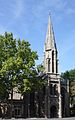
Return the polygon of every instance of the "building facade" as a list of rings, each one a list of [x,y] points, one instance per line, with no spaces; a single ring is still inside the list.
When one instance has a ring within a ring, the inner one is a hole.
[[[48,112],[48,117],[57,117],[61,118],[62,117],[62,113],[61,98],[61,90],[60,79],[60,75],[58,73],[58,53],[55,41],[54,33],[52,25],[50,16],[49,15],[48,25],[46,37],[45,46],[44,57],[44,61],[45,73],[48,74],[48,84],[47,88],[48,86],[48,92],[47,90],[48,94],[48,101],[47,99],[48,108],[46,108]]]
[[[53,118],[58,117],[58,118],[70,116],[69,101],[69,80],[61,80],[61,79],[58,69],[59,68],[58,61],[58,53],[56,45],[54,33],[52,24],[50,15],[49,14],[48,25],[46,36],[44,51],[44,62],[45,72],[48,76],[48,82],[47,86],[46,86],[48,90],[47,91],[46,98],[47,96],[46,100],[47,98],[46,104],[46,108],[45,108],[47,112],[47,115],[45,116]]]
[[[43,76],[47,76],[46,77],[47,84],[41,88],[41,90],[36,91],[29,93],[25,93],[24,96],[21,96],[21,94],[17,93],[17,88],[13,90],[13,97],[12,106],[11,103],[11,95],[9,98],[9,106],[5,108],[6,114],[6,116],[9,117],[25,118],[30,117],[41,117],[54,118],[58,118],[65,117],[69,116],[69,84],[66,80],[66,83],[65,80],[61,80],[60,75],[58,72],[58,53],[56,45],[54,33],[52,24],[50,15],[49,14],[48,25],[46,37],[44,49],[44,66],[45,70],[44,71]],[[7,106],[5,103],[3,104]],[[1,108],[3,110],[2,105]],[[3,111],[1,112],[3,113]]]

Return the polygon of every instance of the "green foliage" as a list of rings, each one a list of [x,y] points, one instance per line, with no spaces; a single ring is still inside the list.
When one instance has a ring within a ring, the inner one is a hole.
[[[73,69],[69,71],[70,77],[70,81],[74,81],[75,79],[75,69]]]
[[[35,66],[35,60],[39,59],[38,58],[37,52],[31,50],[29,42],[24,40],[17,40],[13,38],[13,34],[11,33],[7,33],[7,31],[4,35],[0,35],[0,99],[4,100],[8,98],[9,92],[12,95],[13,89],[15,87],[17,87],[19,92],[23,93],[28,92],[34,91],[40,89],[41,89],[42,86],[46,84],[46,81],[43,73],[44,69],[42,65],[37,66],[37,69]],[[11,97],[12,100],[12,96]]]
[[[29,42],[28,42],[24,40],[17,40],[13,38],[13,34],[11,33],[7,33],[7,31],[4,35],[0,35],[0,96],[7,95],[4,93],[10,93],[15,86],[17,86],[21,92],[25,92],[26,91],[31,90],[30,81],[30,77],[28,76],[34,76],[33,73],[33,68],[34,70],[35,71],[36,71],[35,66],[35,60],[39,59],[38,58],[38,56],[36,52],[31,50]]]
[[[73,70],[66,71],[66,72],[61,74],[61,77],[66,80],[66,79],[69,80],[70,86],[70,96],[71,104],[75,104],[75,69],[71,69]]]
[[[70,79],[69,71],[64,72],[66,73],[61,73],[61,78],[66,79],[70,80],[68,79]]]
[[[38,73],[39,73],[44,71],[44,68],[42,64],[41,64],[37,66],[37,69]]]

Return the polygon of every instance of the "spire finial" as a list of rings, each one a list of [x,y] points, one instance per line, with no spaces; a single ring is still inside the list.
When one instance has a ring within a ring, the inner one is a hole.
[[[51,19],[51,12],[49,10],[49,15]]]
[[[49,10],[49,24],[51,20],[51,12]]]
[[[49,10],[49,14],[51,17],[51,12]]]

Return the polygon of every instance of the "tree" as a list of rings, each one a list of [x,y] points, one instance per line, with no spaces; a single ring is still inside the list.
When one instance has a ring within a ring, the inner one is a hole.
[[[28,42],[24,40],[17,40],[13,38],[13,34],[11,33],[7,33],[7,31],[4,35],[0,35],[0,98],[3,102],[3,98],[2,100],[3,97],[4,99],[10,97],[7,95],[11,94],[11,103],[12,105],[13,93],[13,88],[16,87],[17,87],[20,92],[23,93],[27,91],[30,91],[31,89],[31,85],[30,87],[31,81],[30,76],[35,76],[36,72],[35,65],[35,60],[39,59],[38,58],[37,52],[31,50],[29,42]],[[21,84],[21,88],[20,86]],[[33,84],[33,81],[32,82]]]
[[[11,109],[12,109],[13,99],[13,90],[14,88],[18,88],[17,91],[24,95],[25,93],[29,93],[40,89],[46,84],[46,82],[45,80],[47,76],[43,73],[44,68],[42,67],[44,66],[40,65],[36,67],[35,65],[35,61],[39,59],[38,58],[37,52],[31,50],[30,45],[28,41],[17,39],[19,40],[14,39],[12,33],[8,33],[6,31],[4,35],[0,35],[0,100],[3,101],[3,100],[7,102],[9,97],[9,93],[11,96]],[[12,110],[11,111],[11,117],[12,115]]]
[[[21,90],[25,91],[31,88],[30,87],[25,85],[29,85],[26,83],[31,81],[29,81],[30,76],[34,76],[36,72],[34,72],[35,70],[35,60],[39,59],[38,58],[38,57],[37,53],[31,50],[29,42],[28,42],[24,40],[17,40],[13,38],[13,34],[11,33],[4,33],[6,34],[2,36],[1,34],[0,39],[0,73],[1,79],[0,81],[2,85],[2,82],[6,84],[3,84],[9,89],[6,91],[11,91],[9,90],[14,88],[12,87],[16,87],[15,86],[20,84],[23,83],[23,84],[21,85],[25,87]],[[0,86],[0,89],[2,89],[1,87],[3,86]]]
[[[70,77],[70,91],[71,103],[73,105],[75,105],[75,69],[73,69],[69,71]]]
[[[73,106],[75,106],[75,69],[74,69],[67,71],[61,74],[61,77],[66,80],[66,79],[69,80],[70,86],[69,85],[70,89],[70,104]],[[75,114],[75,107],[72,108],[72,113]]]
[[[9,65],[9,62],[10,58],[14,56],[15,52],[16,44],[15,38],[14,40],[13,37],[12,32],[11,34],[7,33],[9,34],[5,33],[5,36],[0,35],[0,80],[1,84],[0,85],[0,89],[2,89],[2,91],[5,91],[6,94],[8,90],[5,88],[10,88],[6,85],[8,85],[8,80],[9,82],[8,78],[9,76],[8,75],[8,71],[9,67],[8,69]],[[4,95],[4,92],[2,92],[3,93]],[[12,65],[12,62],[11,63]]]
[[[65,71],[67,72],[61,73],[61,78],[65,79],[70,80],[70,78],[69,71]]]

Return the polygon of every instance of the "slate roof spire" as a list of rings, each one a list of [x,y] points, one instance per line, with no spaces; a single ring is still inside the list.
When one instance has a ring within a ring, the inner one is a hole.
[[[52,24],[51,19],[51,14],[49,12],[48,24],[46,36],[45,47],[46,50],[51,49],[56,49],[56,46],[54,33]]]

